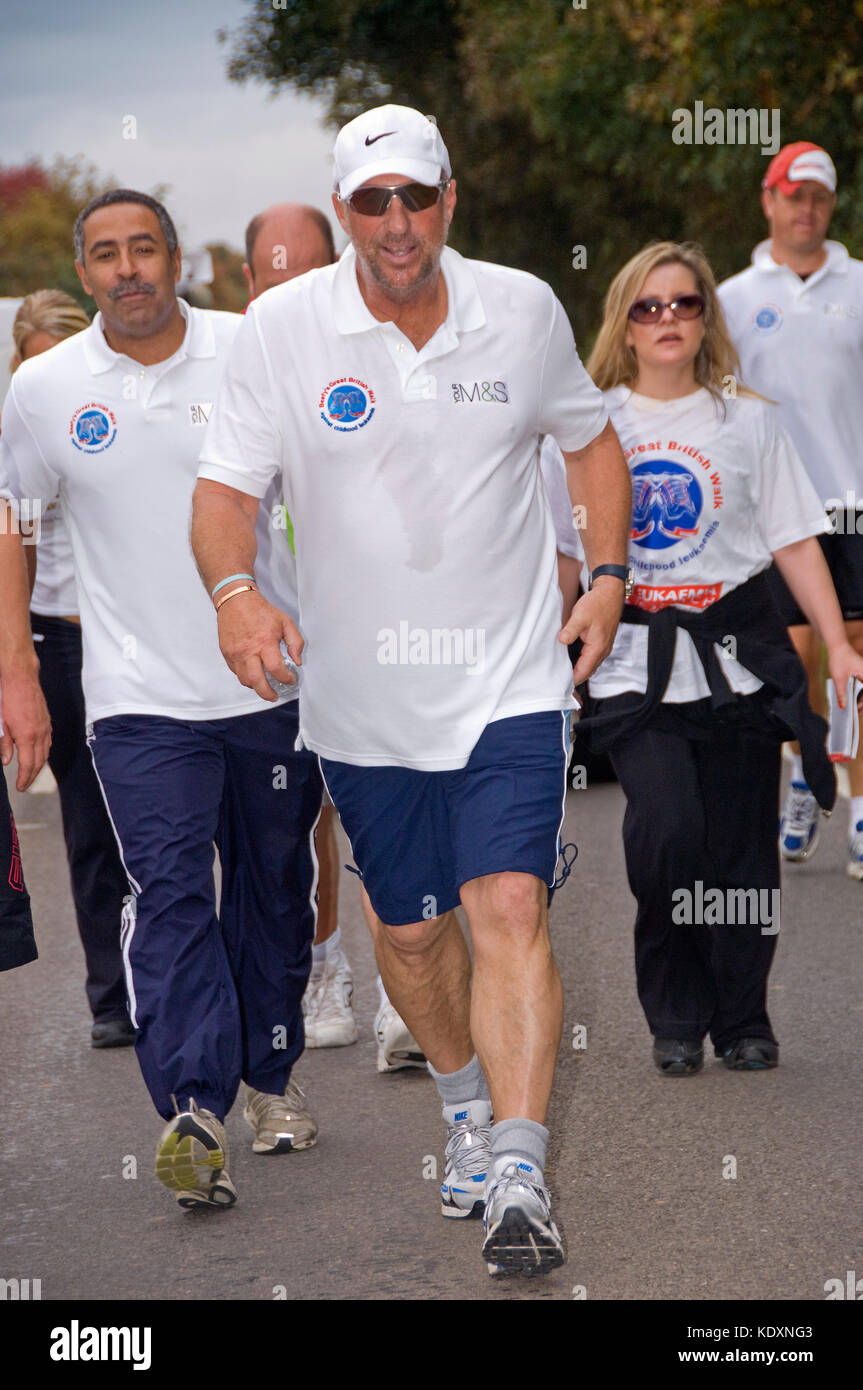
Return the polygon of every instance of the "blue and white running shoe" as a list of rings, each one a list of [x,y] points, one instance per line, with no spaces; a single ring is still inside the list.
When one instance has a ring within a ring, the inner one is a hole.
[[[550,1216],[550,1196],[538,1169],[514,1156],[501,1155],[496,1159],[488,1182],[484,1217],[485,1237],[482,1253],[487,1262],[489,1276],[509,1275],[531,1276],[546,1273],[564,1263],[565,1255],[560,1235]]]
[[[491,1161],[490,1134],[492,1111],[490,1103],[481,1099],[455,1106],[445,1106],[442,1113],[449,1127],[449,1139],[445,1150],[446,1165],[444,1179],[441,1185],[442,1213],[444,1217],[461,1218],[480,1217],[484,1209],[487,1172]]]
[[[818,843],[820,814],[816,799],[805,782],[791,782],[780,819],[779,834],[779,845],[782,859],[799,862],[808,860],[814,853]]]
[[[863,880],[863,821],[858,821],[849,839],[848,846],[848,860],[846,866],[846,872],[848,876],[859,881]]]

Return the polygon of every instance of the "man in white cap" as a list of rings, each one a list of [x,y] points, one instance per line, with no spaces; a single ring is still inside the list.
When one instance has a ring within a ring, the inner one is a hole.
[[[849,642],[863,655],[863,467],[860,460],[860,441],[863,436],[863,262],[851,259],[843,244],[825,239],[836,200],[836,171],[828,152],[809,141],[786,145],[770,162],[762,185],[762,204],[771,236],[754,249],[751,266],[719,287],[720,299],[739,355],[743,381],[782,406],[785,424],[834,523],[834,533],[819,537],[842,608]],[[795,743],[790,786],[780,823],[780,849],[785,860],[806,861],[815,852],[819,831],[819,807],[804,778],[799,749]],[[826,712],[825,686],[821,674],[821,643],[776,570],[770,571],[775,597],[809,676],[810,702],[818,713]],[[849,764],[850,810],[847,874],[863,881],[863,744],[857,758]]]
[[[630,499],[627,469],[598,392],[580,364],[565,313],[547,285],[522,272],[464,259],[444,245],[457,198],[448,153],[435,123],[411,109],[389,104],[363,114],[341,129],[334,154],[334,210],[352,242],[339,262],[272,291],[249,306],[205,441],[195,502],[193,542],[202,576],[253,567],[257,502],[279,470],[297,539],[301,633],[256,593],[220,611],[220,648],[242,683],[271,698],[262,670],[273,663],[283,629],[293,661],[303,661],[300,740],[316,751],[377,917],[376,955],[387,993],[429,1060],[449,1129],[441,1208],[447,1217],[485,1216],[484,1256],[492,1273],[538,1273],[564,1260],[543,1177],[548,1132],[544,1126],[562,1023],[562,991],[548,936],[547,911],[559,851],[573,677],[564,644],[580,636],[585,644],[574,677],[582,681],[609,651],[623,602]],[[572,491],[587,511],[585,542],[596,583],[574,608],[562,632],[554,531],[538,471],[539,444],[549,432],[565,452]],[[468,949],[453,910],[462,903],[474,945],[473,983]]]

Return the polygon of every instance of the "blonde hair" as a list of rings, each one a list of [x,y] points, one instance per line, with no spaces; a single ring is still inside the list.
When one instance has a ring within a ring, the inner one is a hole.
[[[704,335],[694,362],[694,375],[698,385],[706,388],[717,401],[723,403],[729,377],[735,380],[734,394],[761,398],[741,382],[739,357],[729,335],[717,294],[714,276],[703,251],[697,244],[666,242],[650,243],[625,264],[612,281],[605,299],[603,322],[586,367],[598,387],[604,391],[620,385],[632,385],[638,377],[637,353],[625,342],[629,312],[649,274],[660,265],[679,264],[689,269],[695,278],[697,291],[704,302]]]
[[[44,289],[28,295],[23,301],[16,314],[12,329],[15,351],[10,361],[9,370],[13,374],[22,363],[24,345],[28,337],[35,332],[43,332],[60,339],[65,339],[88,327],[90,320],[84,309],[69,295],[62,290]]]

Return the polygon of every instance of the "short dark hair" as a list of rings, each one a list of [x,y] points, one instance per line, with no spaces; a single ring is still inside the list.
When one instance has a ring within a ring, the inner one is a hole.
[[[110,190],[95,197],[81,210],[76,220],[73,233],[75,258],[78,262],[83,264],[84,239],[84,225],[89,216],[100,208],[117,204],[137,204],[145,206],[156,215],[171,255],[175,253],[179,244],[175,226],[165,207],[157,200],[149,195],[130,189],[119,188]]]
[[[332,228],[328,219],[321,211],[311,206],[305,206],[304,210],[310,220],[316,226],[322,237],[331,263],[336,260],[336,251]],[[252,260],[255,244],[266,216],[266,212],[256,214],[248,224],[245,235],[246,261],[251,270],[253,264]]]

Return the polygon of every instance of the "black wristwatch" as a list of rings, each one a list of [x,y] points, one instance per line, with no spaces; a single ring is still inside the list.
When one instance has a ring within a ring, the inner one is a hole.
[[[634,587],[634,572],[631,566],[625,566],[610,564],[605,564],[596,567],[590,574],[589,588],[593,587],[595,580],[602,575],[610,575],[621,580],[624,585],[624,596],[627,600],[631,597]]]

